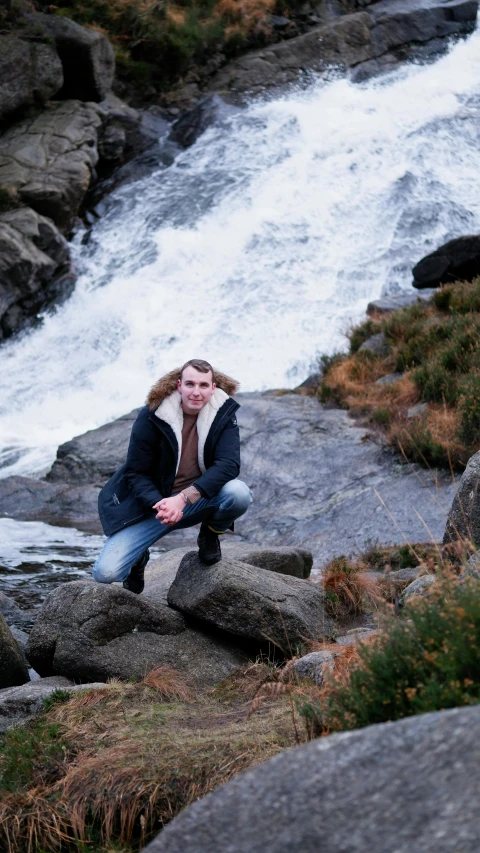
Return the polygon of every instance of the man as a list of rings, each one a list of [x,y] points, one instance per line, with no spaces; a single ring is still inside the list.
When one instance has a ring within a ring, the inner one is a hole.
[[[144,570],[149,558],[149,546],[172,530],[201,524],[198,540],[199,558],[204,565],[212,565],[221,559],[219,535],[232,526],[235,519],[244,514],[253,499],[249,488],[237,478],[240,470],[239,432],[235,414],[240,405],[229,396],[237,390],[237,382],[215,371],[207,361],[194,359],[160,379],[152,389],[133,426],[126,461],[102,489],[99,496],[99,514],[107,540],[93,570],[94,580],[104,583],[123,581],[123,587],[139,595],[144,589]]]

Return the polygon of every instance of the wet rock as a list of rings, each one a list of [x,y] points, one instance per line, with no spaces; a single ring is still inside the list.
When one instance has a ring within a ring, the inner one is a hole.
[[[62,64],[54,47],[40,42],[31,42],[9,35],[2,35],[0,39],[0,120],[31,106],[42,105],[60,90],[63,84]]]
[[[413,286],[419,289],[437,287],[443,284],[448,284],[460,280],[470,281],[480,275],[480,235],[472,235],[457,238],[448,242],[432,253],[423,258],[413,269]]]
[[[27,667],[21,650],[17,642],[12,635],[4,619],[0,614],[0,688],[5,688],[18,685],[22,685],[30,680]]]
[[[0,214],[0,337],[8,337],[26,324],[40,309],[70,293],[76,277],[71,267],[69,245],[51,220],[44,217],[26,206]]]
[[[72,224],[91,181],[93,171],[98,161],[97,140],[97,128],[102,124],[103,112],[93,103],[86,104],[76,100],[70,100],[52,105],[37,117],[26,119],[13,126],[0,137],[0,188],[8,188],[15,191],[21,201],[42,215],[50,217],[61,231],[67,231]]]
[[[226,104],[218,95],[214,94],[204,98],[194,107],[183,114],[174,124],[170,134],[170,140],[184,148],[188,148],[211,126],[218,123],[223,120],[233,112],[232,107]]]
[[[37,25],[41,25],[53,39],[62,64],[64,80],[59,97],[63,99],[75,99],[98,102],[103,100],[112,87],[115,70],[115,60],[113,47],[105,36],[96,30],[86,28],[66,17],[54,15],[34,15],[33,19]]]
[[[24,521],[39,521],[60,526],[75,527],[86,532],[102,533],[97,506],[99,489],[94,486],[73,486],[63,483],[50,483],[32,478],[15,476],[0,480],[0,517],[11,517]]]
[[[385,333],[381,332],[372,336],[363,342],[359,348],[358,352],[365,352],[367,351],[382,358],[388,356],[390,350],[386,341]]]
[[[407,586],[400,597],[399,602],[400,606],[404,606],[412,597],[419,596],[423,597],[427,595],[430,587],[437,579],[436,575],[431,575],[427,574],[419,577]]]
[[[470,458],[461,479],[448,516],[443,541],[444,545],[460,540],[466,540],[475,543],[478,547],[480,543],[480,450]]]
[[[371,726],[359,730],[316,739],[306,745],[283,753],[238,776],[183,811],[145,848],[145,853],[249,853],[340,853],[421,853],[478,853],[478,799],[480,783],[478,731],[480,727],[480,705],[419,715],[395,722]]]
[[[351,13],[333,19],[326,25],[314,28],[304,34],[238,58],[224,66],[210,82],[209,89],[224,93],[225,97],[241,99],[246,95],[256,94],[268,89],[299,82],[303,78],[307,80],[310,72],[322,72],[334,66],[346,69],[361,68],[363,63],[371,63],[364,69],[364,76],[377,73],[416,53],[418,45],[473,31],[477,13],[477,0],[381,0]],[[378,59],[387,57],[386,63],[377,64]]]
[[[293,662],[292,668],[300,678],[309,678],[319,686],[323,686],[326,675],[332,671],[336,653],[325,650],[310,653]]]
[[[182,615],[168,607],[151,603],[145,596],[137,596],[118,585],[110,586],[87,581],[76,581],[55,589],[43,604],[31,633],[26,650],[27,656],[34,669],[42,676],[61,675],[77,681],[105,681],[112,677],[141,680],[149,670],[160,665],[168,665],[184,673],[196,684],[212,684],[228,675],[246,660],[246,656],[231,643],[206,636],[199,631],[187,628]]]
[[[85,685],[76,685],[68,679],[60,676],[54,676],[43,679],[32,681],[24,685],[0,690],[0,732],[4,731],[13,725],[21,724],[32,718],[37,713],[43,709],[43,703],[56,691],[62,690],[73,694],[87,689],[106,688],[103,683],[92,683]]]
[[[168,603],[182,612],[215,626],[231,634],[263,642],[268,641],[290,655],[308,639],[320,640],[333,635],[333,623],[325,613],[323,595],[319,588],[315,587],[300,579],[277,574],[225,557],[219,563],[207,568],[200,563],[196,551],[184,555],[175,579],[168,592]]]

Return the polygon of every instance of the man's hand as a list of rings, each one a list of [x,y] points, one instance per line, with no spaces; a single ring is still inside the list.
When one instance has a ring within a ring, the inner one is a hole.
[[[183,510],[185,506],[185,502],[181,495],[179,494],[172,497],[165,498],[155,504],[153,508],[156,512],[156,518],[166,525],[173,525],[179,522],[183,516]]]

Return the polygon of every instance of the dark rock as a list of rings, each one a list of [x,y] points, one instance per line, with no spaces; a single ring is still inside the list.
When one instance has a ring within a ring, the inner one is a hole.
[[[0,689],[24,684],[30,680],[27,667],[21,650],[17,642],[12,635],[2,615],[0,615]]]
[[[333,624],[325,612],[323,595],[319,588],[297,578],[280,575],[224,557],[219,563],[207,568],[200,563],[196,551],[184,555],[176,577],[168,593],[168,603],[181,611],[211,624],[234,635],[272,643],[290,655],[306,640],[317,640],[329,637],[333,632]]]
[[[390,350],[386,341],[385,333],[381,332],[372,336],[363,342],[359,348],[359,352],[367,351],[379,356],[379,357],[384,358],[388,355]]]
[[[20,328],[42,308],[61,297],[65,297],[71,290],[75,277],[70,265],[70,255],[68,244],[51,220],[39,215],[30,208],[23,207],[0,214],[0,337],[8,337]]]
[[[78,485],[91,484],[102,486],[112,475],[123,462],[126,456],[131,429],[139,410],[137,409],[115,421],[76,437],[60,446],[57,451],[57,457],[47,477],[48,481],[54,483],[66,483]]]
[[[70,486],[64,483],[50,483],[32,478],[14,476],[0,480],[0,517],[12,517],[24,521],[39,521],[60,526],[75,527],[86,532],[102,533],[97,506],[99,489],[94,486]]]
[[[285,752],[237,777],[183,811],[144,849],[146,853],[253,853],[384,853],[477,853],[479,844],[478,810],[477,805],[480,784],[478,732],[480,728],[480,705],[419,715],[411,718],[317,739],[304,746]]]
[[[432,253],[423,258],[413,269],[413,286],[419,289],[436,287],[459,280],[471,281],[480,274],[480,235],[471,235],[451,240]]]
[[[211,95],[204,98],[194,107],[183,114],[174,124],[170,134],[170,139],[177,144],[184,148],[188,148],[211,126],[220,122],[233,112],[232,108],[228,105],[217,95]]]
[[[23,203],[31,207],[42,215],[50,217],[61,230],[66,231],[71,227],[90,183],[93,171],[98,161],[97,142],[97,130],[103,121],[103,112],[93,103],[84,104],[78,101],[66,101],[51,106],[35,118],[25,119],[12,127],[0,137],[0,187],[13,189]]]
[[[323,72],[332,67],[350,69],[365,63],[373,63],[367,71],[371,74],[386,69],[382,66],[378,67],[375,63],[382,56],[394,54],[386,63],[392,65],[396,60],[395,53],[400,50],[402,62],[417,51],[417,45],[473,31],[477,13],[477,0],[382,0],[365,6],[355,5],[356,11],[331,20],[326,25],[314,28],[304,34],[238,58],[224,66],[210,82],[209,89],[223,93],[228,99],[259,93],[267,89],[297,83],[303,77],[307,80],[310,72]]]
[[[54,47],[40,42],[28,42],[14,36],[0,36],[0,120],[33,105],[42,105],[60,90],[63,84],[62,64]]]
[[[98,149],[100,158],[107,161],[115,161],[120,160],[123,156],[126,145],[126,132],[123,128],[112,123],[110,123],[103,132],[99,140]]]
[[[98,102],[103,100],[112,87],[115,71],[115,60],[113,47],[105,36],[96,30],[88,29],[65,17],[53,15],[34,15],[35,22],[42,25],[46,31],[53,39],[63,67],[64,84],[59,97],[65,99],[75,99]]]
[[[160,665],[168,665],[184,673],[196,684],[212,684],[228,675],[246,661],[245,655],[230,643],[211,638],[196,630],[187,629],[182,616],[170,608],[152,603],[144,596],[136,596],[119,586],[102,585],[87,581],[76,581],[57,588],[43,604],[29,638],[26,651],[30,663],[40,675],[62,675],[77,681],[105,681],[112,677],[141,680],[148,671]]]
[[[61,690],[74,694],[77,692],[100,687],[105,690],[105,684],[97,683],[85,685],[76,685],[70,680],[60,676],[55,676],[33,681],[24,685],[0,690],[0,732],[4,731],[13,725],[23,724],[37,713],[42,710],[44,701],[50,697],[53,692]]]
[[[443,541],[444,545],[459,540],[465,540],[473,542],[478,548],[480,544],[480,450],[470,458],[465,471],[462,476],[448,516]]]

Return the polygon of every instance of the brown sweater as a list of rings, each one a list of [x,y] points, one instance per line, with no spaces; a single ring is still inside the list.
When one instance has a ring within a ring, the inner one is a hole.
[[[183,491],[188,498],[190,503],[195,503],[201,496],[200,492],[190,485],[201,476],[201,471],[198,464],[198,448],[197,415],[191,415],[184,412],[183,417],[182,440],[182,449],[179,467],[176,476],[173,487],[172,494],[177,494]]]

